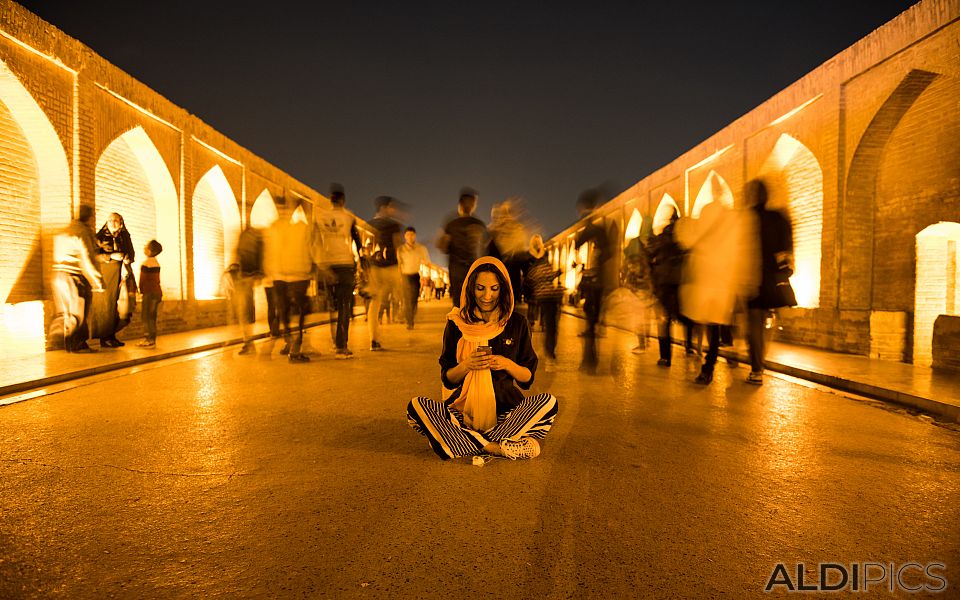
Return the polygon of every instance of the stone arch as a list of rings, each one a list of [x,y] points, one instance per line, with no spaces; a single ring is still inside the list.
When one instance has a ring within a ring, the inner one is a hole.
[[[790,135],[782,134],[761,169],[761,176],[768,185],[769,195],[767,206],[772,209],[782,210],[789,215],[793,228],[794,256],[794,274],[790,280],[797,297],[798,307],[817,308],[820,304],[823,208],[823,173],[819,162],[808,148]]]
[[[253,227],[259,229],[267,229],[279,216],[275,201],[268,190],[264,189],[257,197],[253,203],[249,219],[249,224]]]
[[[623,240],[628,241],[634,238],[639,237],[643,227],[644,220],[638,208],[634,208],[626,226]]]
[[[122,215],[133,241],[138,261],[133,272],[139,273],[137,264],[144,259],[142,248],[151,238],[159,241],[165,250],[157,257],[161,267],[163,292],[168,299],[182,299],[179,202],[177,191],[172,177],[159,151],[142,126],[136,126],[114,139],[101,154],[95,170],[95,191],[98,227],[104,223],[109,213],[116,212]]]
[[[933,357],[933,336],[934,322],[939,315],[960,315],[960,272],[957,267],[960,260],[960,222],[940,222],[924,229],[916,235],[916,279],[914,308],[913,363],[919,366],[931,366]]]
[[[921,70],[912,70],[904,78],[879,109],[862,135],[851,161],[846,181],[840,225],[843,236],[840,255],[842,259],[840,266],[840,309],[871,309],[873,283],[875,206],[875,195],[880,162],[891,135],[904,116],[930,84],[939,76],[935,73]]]
[[[42,300],[47,295],[45,282],[51,277],[52,253],[51,236],[71,218],[71,184],[69,163],[58,134],[38,103],[4,62],[0,61],[0,191],[0,347],[12,354],[40,353],[44,348],[44,311]]]
[[[698,218],[704,207],[712,202],[717,201],[728,208],[734,208],[734,197],[731,189],[725,180],[712,169],[708,174],[696,197],[690,216],[695,219]]]
[[[669,223],[671,217],[675,212],[678,216],[682,214],[675,200],[670,195],[665,193],[661,199],[654,214],[653,223],[653,234],[658,236]]]
[[[194,297],[199,300],[219,297],[219,283],[223,272],[232,261],[240,229],[240,216],[236,199],[222,169],[216,164],[198,182],[194,190],[192,201]]]

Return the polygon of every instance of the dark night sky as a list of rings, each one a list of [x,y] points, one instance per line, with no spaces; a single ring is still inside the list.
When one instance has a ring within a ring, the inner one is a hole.
[[[574,201],[581,190],[609,181],[619,192],[725,126],[909,7],[913,2],[888,0],[693,2],[437,2],[218,2],[207,0],[153,2],[45,0],[22,4],[143,82],[247,148],[324,194],[331,180],[346,185],[349,207],[364,219],[372,216],[372,198],[385,193],[410,204],[409,220],[428,244],[454,205],[460,186],[471,185],[482,193],[478,215],[488,222],[490,205],[512,195],[524,197],[529,214],[548,236],[575,221]]]

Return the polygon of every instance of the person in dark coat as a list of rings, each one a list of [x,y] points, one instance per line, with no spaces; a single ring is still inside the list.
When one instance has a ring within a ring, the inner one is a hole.
[[[685,332],[685,347],[688,353],[692,353],[692,345],[693,323],[681,314],[679,303],[679,289],[685,253],[675,240],[674,227],[679,215],[674,211],[667,226],[657,235],[651,237],[647,249],[649,259],[653,293],[660,305],[661,311],[659,321],[658,336],[660,355],[657,365],[670,367],[672,360],[672,344],[670,332],[671,323],[675,321],[683,324]]]
[[[466,187],[461,189],[458,204],[458,216],[447,223],[436,246],[449,257],[448,262],[450,285],[450,293],[454,306],[459,306],[462,286],[469,268],[478,257],[482,255],[488,236],[486,225],[479,219],[473,216],[478,200],[478,191]]]
[[[765,324],[768,314],[775,313],[777,308],[796,305],[796,299],[788,279],[792,273],[793,248],[792,227],[790,220],[784,213],[766,208],[768,192],[763,180],[756,179],[749,182],[746,187],[747,205],[752,206],[756,221],[755,225],[759,238],[760,264],[760,282],[758,295],[748,300],[748,341],[751,369],[746,381],[755,385],[762,385],[765,350]]]
[[[135,259],[135,252],[130,233],[126,228],[122,216],[112,212],[96,235],[98,250],[97,259],[103,281],[104,292],[94,296],[92,320],[95,326],[94,337],[99,337],[101,347],[116,348],[126,344],[116,338],[116,334],[128,324],[133,311],[130,295],[135,295],[138,290],[130,267]],[[119,305],[122,301],[125,306],[122,315]]]

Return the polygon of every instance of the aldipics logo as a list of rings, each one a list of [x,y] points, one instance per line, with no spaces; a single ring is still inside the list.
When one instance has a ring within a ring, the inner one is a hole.
[[[933,562],[925,564],[911,562],[902,564],[871,562],[862,562],[849,564],[829,563],[819,563],[817,569],[808,572],[804,563],[798,563],[793,571],[783,563],[776,564],[763,591],[785,590],[791,592],[830,592],[841,591],[864,592],[885,589],[892,593],[901,592],[941,592],[947,590],[948,582],[945,575],[946,564]]]

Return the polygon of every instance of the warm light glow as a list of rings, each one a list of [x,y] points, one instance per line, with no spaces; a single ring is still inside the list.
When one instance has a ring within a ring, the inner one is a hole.
[[[680,210],[674,199],[668,194],[664,194],[660,202],[654,215],[653,224],[653,233],[658,236],[670,222],[670,218],[673,213],[680,215]]]
[[[235,197],[220,166],[213,166],[198,183],[193,197],[194,294],[197,299],[209,299],[219,297],[219,285],[222,274],[233,260],[240,227],[240,216]]]
[[[823,94],[821,93],[788,112],[775,120],[771,121],[770,125],[777,125],[784,122],[800,112],[804,109],[823,96]]]
[[[768,208],[785,211],[790,217],[793,229],[794,255],[794,274],[791,278],[791,284],[795,291],[799,308],[819,308],[822,251],[823,175],[818,161],[811,151],[793,137],[783,134],[778,140],[773,150],[761,169],[760,176],[767,182],[769,191]]]
[[[250,212],[249,222],[252,227],[259,229],[267,229],[279,216],[274,200],[268,190],[264,189],[256,199]]]
[[[933,358],[933,329],[936,318],[941,314],[960,315],[960,296],[957,291],[960,287],[960,270],[956,267],[960,261],[960,223],[948,222],[942,222],[930,226],[918,233],[916,237],[916,274],[914,317],[914,337],[913,360],[916,366],[931,366]]]
[[[308,223],[307,217],[302,205],[299,205],[294,211],[291,216],[290,221],[291,223],[296,224],[300,223],[304,224]]]
[[[40,282],[46,282],[51,278],[52,245],[43,241],[71,219],[71,178],[66,154],[57,133],[43,111],[28,91],[4,62],[0,60],[0,99],[26,141],[33,163],[27,185],[34,190],[34,199],[39,198],[39,220],[27,234],[29,247],[12,242],[6,235],[0,235],[0,242],[4,247],[0,256],[0,302],[5,303],[21,278],[33,252],[39,249],[41,256]],[[39,320],[33,318],[35,308],[4,308],[4,318],[0,325],[0,345],[6,355],[32,347],[33,340],[44,338],[44,324],[41,307]],[[42,285],[31,292],[36,294],[35,299],[29,299],[14,306],[33,305],[33,300],[40,300]],[[7,340],[16,340],[24,336],[26,346],[22,347]],[[12,206],[8,198],[2,197],[4,208]],[[24,238],[25,231],[16,231],[15,237]],[[9,190],[9,182],[3,181],[3,186]],[[11,165],[22,169],[25,165]],[[21,324],[28,327],[26,331],[21,328]]]
[[[711,170],[698,193],[692,209],[690,215],[694,219],[699,218],[700,214],[704,207],[713,202],[718,201],[724,206],[732,209],[734,206],[734,196],[729,186],[723,178],[714,171]]]
[[[42,354],[45,350],[44,312],[43,301],[33,301],[14,304],[0,304],[0,347],[5,357],[21,356],[31,354]]]
[[[139,266],[144,257],[142,248],[151,239],[157,239],[165,249],[157,258],[160,263],[164,296],[171,300],[181,298],[180,280],[179,221],[178,196],[173,180],[161,155],[143,128],[138,125],[117,138],[105,149],[97,163],[95,182],[97,213],[97,228],[103,224],[110,213],[116,212],[122,215],[133,242],[137,260],[133,267],[134,274],[139,274]]]
[[[635,208],[632,213],[625,231],[624,238],[627,241],[632,240],[634,238],[639,237],[642,227],[643,219],[638,209]]]

